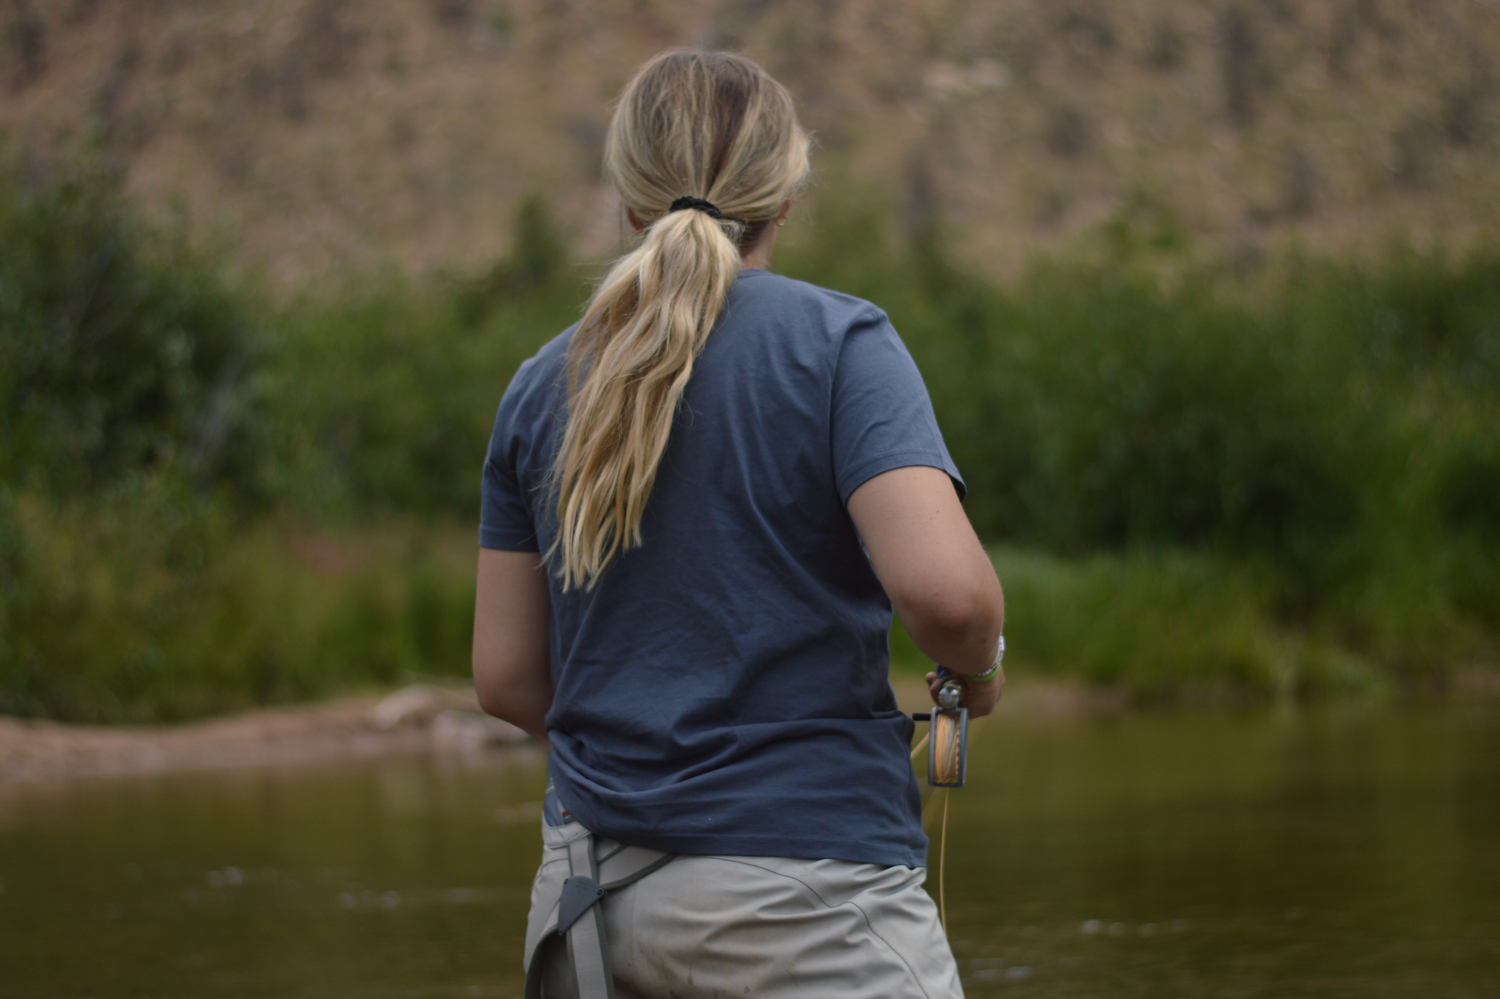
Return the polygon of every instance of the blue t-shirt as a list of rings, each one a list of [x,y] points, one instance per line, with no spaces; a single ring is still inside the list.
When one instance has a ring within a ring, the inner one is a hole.
[[[742,271],[688,381],[642,521],[643,545],[615,557],[592,589],[562,593],[551,576],[551,769],[562,804],[593,832],[629,843],[680,853],[824,858],[916,867],[926,862],[918,789],[908,755],[913,722],[898,710],[888,677],[891,608],[844,506],[850,494],[871,477],[897,467],[924,465],[946,470],[962,496],[963,485],[943,442],[920,373],[883,311],[861,300],[758,270]],[[566,420],[569,329],[520,367],[500,404],[483,477],[481,546],[506,550],[546,551],[557,529],[545,481]]]

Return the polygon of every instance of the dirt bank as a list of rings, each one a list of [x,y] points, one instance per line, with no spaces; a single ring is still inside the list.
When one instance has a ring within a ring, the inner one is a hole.
[[[55,780],[75,777],[295,763],[338,758],[359,758],[442,749],[458,750],[524,741],[527,737],[512,726],[480,714],[471,691],[416,684],[384,697],[373,696],[254,711],[237,716],[176,725],[124,727],[86,726],[0,717],[0,784]]]
[[[128,727],[85,726],[0,717],[0,785],[81,777],[288,764],[344,758],[354,759],[405,753],[463,751],[526,742],[527,736],[512,726],[481,714],[471,690],[422,684],[408,687],[389,695],[351,698],[316,704],[256,710],[237,716],[176,725]],[[1003,716],[1048,716],[1119,707],[1125,702],[1120,695],[1092,692],[1073,685],[1033,683],[1008,693],[997,713]],[[906,711],[924,710],[928,703],[920,680],[900,678],[895,685],[899,702]]]

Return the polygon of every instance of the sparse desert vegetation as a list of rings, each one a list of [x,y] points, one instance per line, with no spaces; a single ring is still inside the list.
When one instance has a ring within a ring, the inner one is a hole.
[[[328,286],[352,275],[469,273],[510,252],[510,218],[529,195],[546,197],[577,259],[602,260],[619,245],[620,228],[598,171],[609,102],[635,66],[666,45],[698,43],[742,48],[790,86],[819,142],[811,208],[841,198],[879,207],[900,239],[937,227],[967,271],[992,279],[1018,279],[1036,255],[1086,252],[1100,226],[1128,211],[1184,238],[1195,260],[1251,274],[1296,247],[1322,258],[1378,263],[1391,242],[1466,253],[1500,225],[1500,13],[1492,3],[1403,0],[1292,0],[1184,5],[1152,0],[1035,0],[997,5],[946,0],[719,3],[687,0],[434,0],[413,4],[319,0],[211,4],[14,0],[0,10],[0,128],[38,173],[89,144],[123,166],[128,191],[155,218],[183,217],[195,241],[221,248],[236,268],[258,272],[283,292]]]

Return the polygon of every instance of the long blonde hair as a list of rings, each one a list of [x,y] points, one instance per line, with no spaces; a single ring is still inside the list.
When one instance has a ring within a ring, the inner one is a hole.
[[[808,141],[787,91],[751,60],[729,53],[673,49],[650,60],[626,86],[610,125],[605,152],[605,172],[645,233],[639,245],[619,259],[596,289],[569,346],[569,407],[566,428],[551,471],[559,530],[547,553],[564,591],[576,585],[591,588],[614,555],[641,545],[641,521],[685,386],[741,266],[741,253],[754,244],[808,174]],[[670,210],[673,201],[687,197],[711,202],[722,218],[697,209]]]

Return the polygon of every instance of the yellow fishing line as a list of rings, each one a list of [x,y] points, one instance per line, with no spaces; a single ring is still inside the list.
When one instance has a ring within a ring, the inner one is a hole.
[[[951,715],[934,713],[930,730],[934,746],[934,776],[937,782],[946,784],[956,782],[959,776],[960,752],[960,726],[958,718]]]
[[[940,922],[945,936],[947,935],[946,924],[945,879],[946,833],[948,814],[948,803],[951,796],[948,788],[943,788],[944,796],[943,816],[940,835],[939,870]]]
[[[914,762],[927,745],[934,731],[939,732],[935,753],[935,775],[939,781],[956,780],[958,767],[958,742],[959,726],[955,718],[934,713],[929,733],[923,736],[912,751],[911,758]],[[938,787],[936,791],[943,792],[943,811],[939,840],[939,898],[940,922],[946,936],[945,868],[946,864],[946,834],[948,821],[949,787]],[[970,726],[969,734],[971,738],[987,719],[976,719]]]

